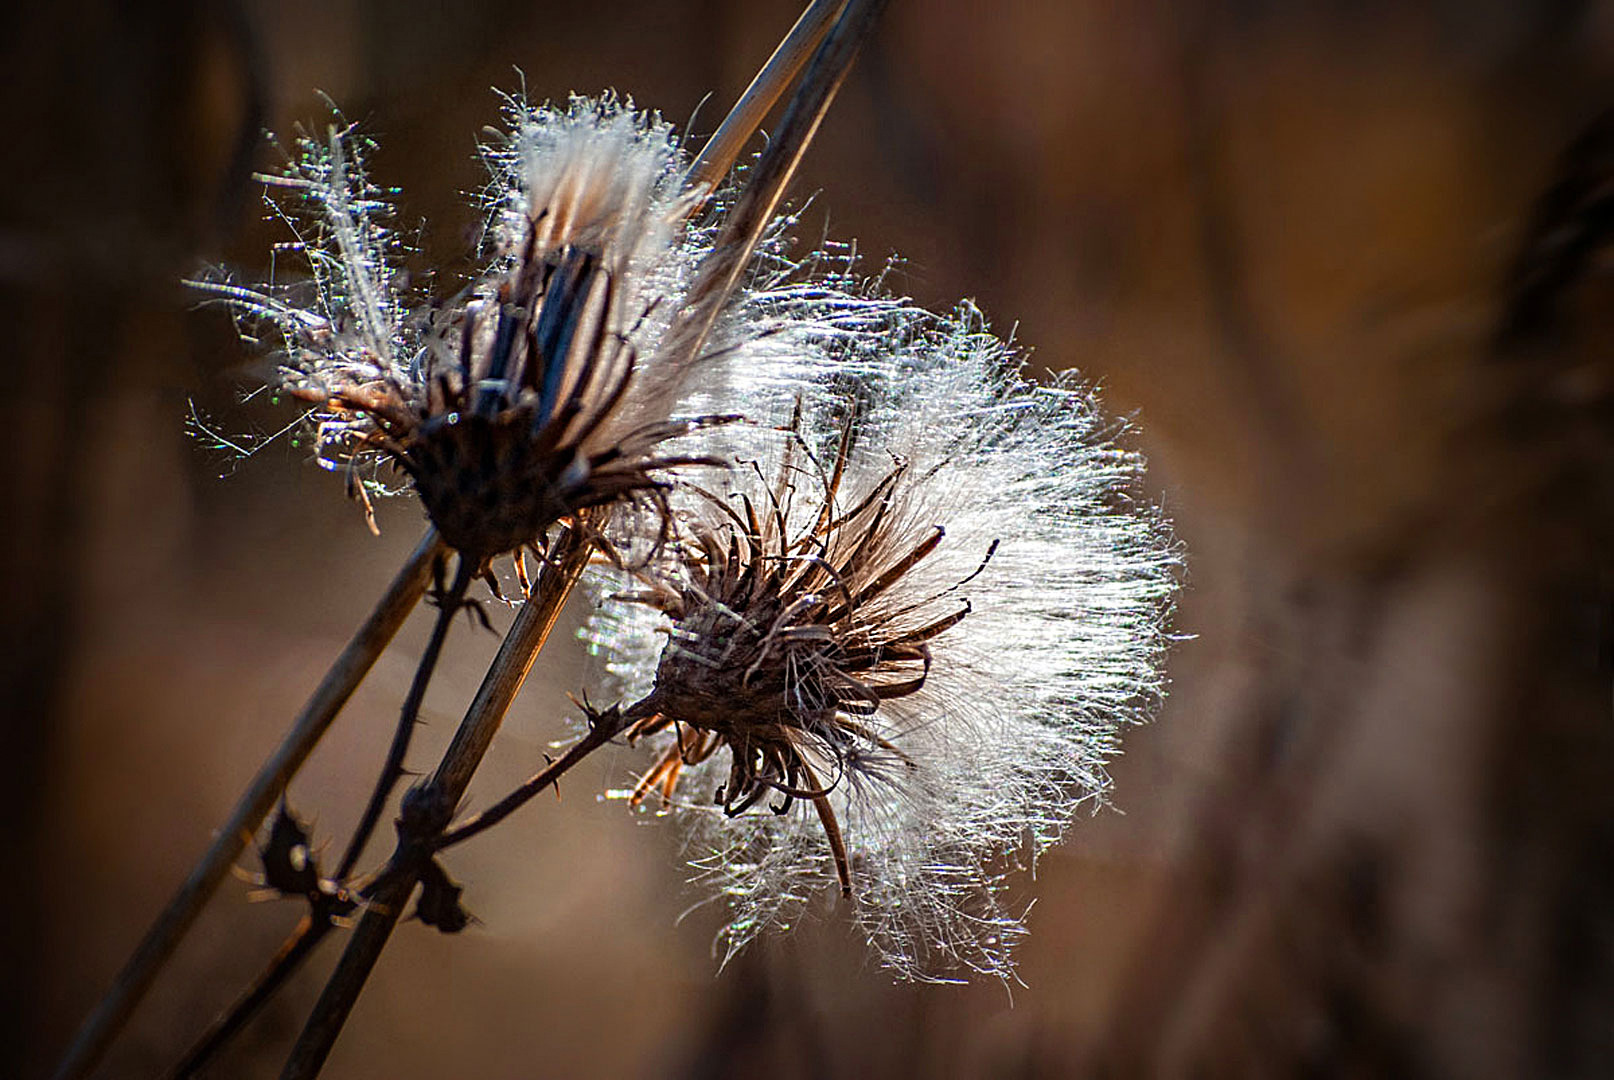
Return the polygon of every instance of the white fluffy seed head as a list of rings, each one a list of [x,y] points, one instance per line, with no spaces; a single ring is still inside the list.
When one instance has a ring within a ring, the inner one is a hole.
[[[311,405],[322,462],[351,470],[384,460],[409,475],[444,537],[459,550],[486,557],[535,541],[559,517],[595,507],[655,509],[667,470],[693,463],[658,452],[661,443],[697,424],[672,415],[693,372],[735,361],[748,341],[768,331],[724,293],[715,331],[699,354],[670,344],[670,330],[692,303],[691,284],[711,260],[722,208],[690,221],[705,193],[687,189],[685,158],[668,124],[613,100],[574,99],[559,109],[507,101],[508,130],[483,150],[491,177],[483,199],[489,214],[487,266],[450,300],[436,307],[407,292],[399,248],[385,224],[391,209],[367,178],[364,141],[343,123],[301,140],[284,176],[267,179],[274,190],[294,196],[270,203],[292,228],[312,273],[308,281],[250,289],[216,283],[206,287],[243,313],[281,332],[280,386]],[[779,382],[789,381],[789,358],[778,347],[745,352],[746,360],[773,359]]]
[[[1013,944],[1025,933],[1020,910],[1004,900],[1008,876],[1057,840],[1079,807],[1101,801],[1121,728],[1149,716],[1161,695],[1166,616],[1175,587],[1178,553],[1160,514],[1138,495],[1142,460],[1115,442],[1124,427],[1102,416],[1091,393],[1067,381],[1039,386],[1023,379],[1020,360],[968,305],[945,318],[826,286],[808,303],[801,342],[847,364],[820,366],[799,426],[820,463],[829,462],[850,415],[856,438],[831,514],[856,506],[901,464],[901,483],[893,491],[890,550],[907,552],[940,526],[945,538],[872,603],[867,618],[939,619],[967,599],[970,614],[927,644],[932,657],[923,687],[852,719],[901,754],[855,754],[830,797],[849,855],[855,918],[885,965],[903,978],[944,979],[972,972],[1011,977]],[[728,956],[760,933],[794,923],[810,898],[834,884],[833,846],[812,806],[799,800],[782,816],[757,808],[732,818],[711,803],[731,766],[716,755],[682,771],[676,803],[690,826],[691,864],[730,906],[721,944]],[[629,700],[652,693],[661,661],[655,614],[620,603],[603,610],[587,632]],[[756,427],[719,433],[744,462],[714,486],[722,500],[768,506],[790,437]],[[677,503],[688,533],[723,529],[724,513],[709,499],[685,495]],[[798,469],[790,515],[812,519],[827,490]],[[665,652],[710,646],[680,639],[688,630],[673,623]],[[666,580],[680,577],[677,559],[701,558],[674,546]],[[870,316],[862,327],[844,318],[850,311]]]
[[[683,181],[687,163],[670,126],[652,114],[638,113],[612,99],[573,98],[566,108],[532,108],[514,100],[507,105],[508,133],[501,142],[482,148],[494,180],[488,189],[498,266],[511,266],[525,257],[543,258],[571,246],[600,252],[616,283],[615,305],[621,317],[613,330],[631,341],[639,368],[619,405],[582,446],[586,454],[614,445],[638,428],[667,418],[682,372],[670,371],[660,345],[670,322],[682,304],[696,265],[709,253],[710,229],[688,225],[700,194],[686,190]]]

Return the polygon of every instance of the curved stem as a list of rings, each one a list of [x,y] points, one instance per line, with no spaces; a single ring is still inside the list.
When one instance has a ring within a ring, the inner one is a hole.
[[[256,774],[214,840],[165,909],[160,914],[77,1035],[54,1074],[56,1080],[77,1080],[93,1069],[190,926],[286,786],[424,594],[435,562],[447,550],[433,529],[428,531],[305,705],[284,740]]]

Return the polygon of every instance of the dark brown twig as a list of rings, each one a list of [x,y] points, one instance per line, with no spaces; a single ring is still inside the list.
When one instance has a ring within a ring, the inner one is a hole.
[[[422,597],[431,579],[433,566],[446,550],[433,529],[419,543],[364,624],[360,627],[301,711],[287,736],[254,777],[214,841],[144,937],[104,997],[86,1021],[57,1068],[55,1080],[76,1080],[88,1074],[127,1020],[157,974],[298,769]]]
[[[404,771],[404,762],[426,693],[447,636],[448,628],[464,601],[477,569],[476,561],[460,556],[454,581],[438,595],[439,612],[403,704],[397,728],[378,779],[333,879],[345,883],[360,859],[390,795]],[[197,1075],[279,990],[336,924],[337,918],[350,914],[355,905],[346,893],[318,898],[310,912],[267,965],[265,970],[195,1044],[172,1074],[177,1080]]]
[[[556,781],[591,752],[607,743],[626,726],[621,710],[612,709],[591,719],[590,729],[584,737],[566,750],[564,754],[497,803],[441,834],[432,844],[433,850],[440,850],[463,842],[498,824]]]
[[[536,588],[512,626],[452,742],[431,779],[406,794],[399,822],[399,843],[385,870],[378,878],[364,914],[291,1053],[282,1074],[283,1080],[307,1080],[319,1073],[432,854],[432,844],[452,815],[538,654],[588,562],[593,547],[575,530],[558,542],[556,565],[544,569]]]
[[[199,1075],[275,994],[336,925],[335,911],[317,908],[302,919],[259,977],[245,990],[232,1007],[214,1022],[170,1074],[172,1080],[184,1080]]]
[[[449,627],[462,604],[477,571],[476,560],[460,554],[454,581],[439,598],[439,610],[428,644],[419,661],[412,682],[401,709],[400,718],[379,777],[334,876],[336,882],[345,882],[354,869],[378,822],[386,802],[404,771],[404,762],[426,693],[446,639]]]

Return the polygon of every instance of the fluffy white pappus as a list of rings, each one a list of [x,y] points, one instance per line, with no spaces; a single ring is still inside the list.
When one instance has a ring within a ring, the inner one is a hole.
[[[615,270],[625,272],[632,264],[653,265],[676,239],[699,198],[684,189],[683,176],[687,166],[671,125],[609,97],[601,99],[573,97],[565,108],[535,108],[513,98],[505,104],[509,130],[500,141],[482,147],[493,179],[487,193],[498,215],[495,221],[497,240],[506,255],[530,241],[541,251],[553,251],[570,245],[598,250]]]
[[[489,226],[497,256],[496,265],[508,271],[527,259],[548,257],[571,247],[597,252],[616,283],[612,303],[619,315],[613,330],[631,341],[639,369],[619,405],[583,445],[586,452],[614,444],[636,427],[668,417],[682,372],[665,370],[673,361],[660,347],[668,326],[680,308],[694,270],[710,251],[712,227],[689,224],[703,193],[685,188],[686,160],[670,124],[608,96],[601,99],[573,97],[565,108],[534,108],[514,98],[506,101],[509,131],[501,141],[482,147],[493,179],[485,195],[494,214]]]
[[[942,981],[973,973],[1012,978],[1012,947],[1024,934],[1023,907],[1008,903],[1009,876],[1058,840],[1080,806],[1101,804],[1122,728],[1150,717],[1164,691],[1161,670],[1180,557],[1161,514],[1139,496],[1142,459],[1117,443],[1125,426],[1103,416],[1091,392],[1067,380],[1041,386],[1023,378],[1020,359],[969,306],[943,318],[893,303],[865,329],[820,337],[823,348],[855,359],[850,370],[805,392],[796,435],[724,429],[724,439],[751,437],[751,458],[709,485],[713,498],[687,491],[677,497],[679,536],[661,567],[639,577],[638,603],[607,605],[586,632],[629,700],[639,700],[642,732],[672,728],[676,739],[637,791],[661,790],[689,824],[690,863],[731,909],[718,946],[729,957],[761,933],[798,921],[815,895],[833,887],[842,855],[852,894],[851,913],[883,964],[901,978]],[[746,655],[745,687],[761,686],[757,654],[735,654],[748,636],[783,665],[786,739],[821,783],[845,852],[812,798],[777,798],[735,812],[735,784],[743,780],[799,796],[816,784],[783,780],[766,753],[742,770],[713,750],[768,742],[720,708],[703,721],[668,705],[669,680],[703,662],[715,672],[728,657]],[[733,599],[713,582],[725,536],[746,548],[745,504],[789,535],[779,552],[758,552],[772,566],[813,556],[825,567],[820,578],[780,582],[786,596],[759,616],[734,608],[726,628],[714,634],[706,609]],[[822,670],[844,663],[860,647],[865,659],[834,675],[844,687],[834,720],[803,718],[804,702],[823,703]],[[844,476],[834,479],[844,439]],[[914,650],[927,654],[916,677]]]
[[[754,255],[747,278],[725,306],[703,351],[682,367],[652,364],[651,371],[671,371],[655,385],[671,401],[673,415],[684,417],[729,415],[740,422],[699,428],[667,443],[668,452],[732,464],[766,452],[801,400],[843,394],[849,384],[878,379],[890,351],[889,341],[909,339],[930,314],[883,290],[884,273],[872,278],[862,272],[856,246],[829,242],[795,256],[795,214],[783,214],[773,221]],[[661,506],[623,506],[601,531],[623,563],[637,568],[656,556],[665,538]],[[718,191],[705,217],[690,226],[687,245],[706,253],[740,184]],[[631,579],[609,570],[597,570],[585,578],[585,589],[596,602],[629,587]],[[622,668],[622,661],[596,644],[593,652],[610,668]],[[658,650],[662,638],[656,635],[646,646]]]
[[[409,476],[444,538],[461,551],[487,558],[531,542],[560,517],[597,507],[654,518],[668,471],[704,462],[659,451],[665,441],[790,392],[824,353],[801,342],[840,330],[853,315],[795,293],[778,223],[753,258],[745,287],[729,292],[711,285],[731,255],[714,249],[734,187],[707,201],[704,185],[689,186],[686,161],[669,125],[614,99],[573,98],[566,106],[535,108],[507,98],[508,132],[482,150],[491,177],[482,199],[489,213],[486,267],[447,301],[433,305],[409,291],[399,263],[404,252],[384,223],[392,210],[366,176],[366,141],[343,122],[301,140],[284,176],[267,178],[273,208],[290,226],[311,273],[306,280],[251,289],[216,282],[203,288],[281,333],[279,388],[310,405],[322,462],[331,467],[388,462]],[[716,315],[709,335],[672,332],[696,307]]]
[[[322,132],[297,137],[280,174],[261,174],[269,214],[281,221],[293,238],[275,247],[269,280],[258,287],[240,286],[219,278],[190,283],[233,308],[245,338],[254,342],[265,327],[279,336],[281,348],[275,357],[281,373],[271,381],[289,387],[395,386],[418,388],[424,358],[433,335],[422,312],[423,298],[410,288],[402,266],[408,248],[393,226],[395,190],[379,188],[370,178],[366,161],[375,144],[337,113]],[[369,425],[349,415],[320,408],[321,394],[306,395],[319,428],[318,452],[325,466],[344,464],[365,447]],[[298,256],[299,266],[289,269],[284,264],[286,255]]]

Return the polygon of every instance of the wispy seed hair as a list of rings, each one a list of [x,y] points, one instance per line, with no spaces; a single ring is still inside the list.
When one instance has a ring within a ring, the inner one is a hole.
[[[1176,580],[1178,553],[1160,513],[1139,495],[1142,460],[1119,443],[1126,427],[1102,415],[1091,392],[1068,379],[1041,386],[1023,377],[1021,360],[968,305],[943,318],[892,302],[869,329],[825,337],[822,347],[855,359],[856,375],[808,396],[795,436],[754,431],[753,466],[730,471],[717,500],[687,495],[677,504],[688,535],[734,531],[734,518],[719,504],[772,507],[788,472],[792,516],[810,521],[843,513],[890,485],[873,574],[942,536],[867,605],[866,621],[934,625],[967,608],[963,619],[929,639],[923,686],[851,717],[868,736],[828,796],[844,839],[857,921],[884,964],[904,979],[945,979],[971,972],[1012,977],[1012,946],[1024,933],[1023,908],[1005,900],[1009,872],[1029,865],[1060,836],[1080,806],[1098,806],[1109,784],[1104,768],[1125,725],[1148,718],[1161,695],[1165,623]],[[719,942],[725,955],[802,917],[811,897],[836,881],[836,844],[812,806],[800,801],[779,815],[760,807],[732,818],[712,803],[731,766],[718,755],[682,770],[675,802],[690,826],[691,863],[732,912]],[[654,617],[621,605],[596,620],[590,632],[631,700],[653,697],[670,656],[713,649],[674,619],[663,654],[643,645]],[[804,440],[823,475],[847,430],[856,435],[838,486],[813,481],[790,446]]]
[[[774,333],[742,307],[746,293],[693,296],[700,270],[712,261],[724,200],[686,182],[688,164],[669,124],[616,101],[575,98],[564,107],[535,107],[507,99],[507,131],[483,148],[491,179],[482,197],[489,213],[487,263],[455,296],[433,304],[410,290],[401,268],[404,250],[389,227],[390,198],[367,178],[366,140],[339,118],[322,135],[302,137],[284,175],[267,178],[275,212],[289,224],[310,271],[308,280],[249,289],[218,281],[204,286],[243,315],[280,331],[278,385],[311,405],[321,463],[369,477],[380,460],[408,473],[434,521],[453,547],[488,557],[533,541],[554,521],[579,510],[659,498],[669,470],[708,460],[657,452],[664,441],[729,416],[673,416],[692,372],[715,362],[738,365],[745,342]],[[717,304],[716,331],[696,350],[671,333],[682,311]],[[788,361],[770,377],[788,381]]]

